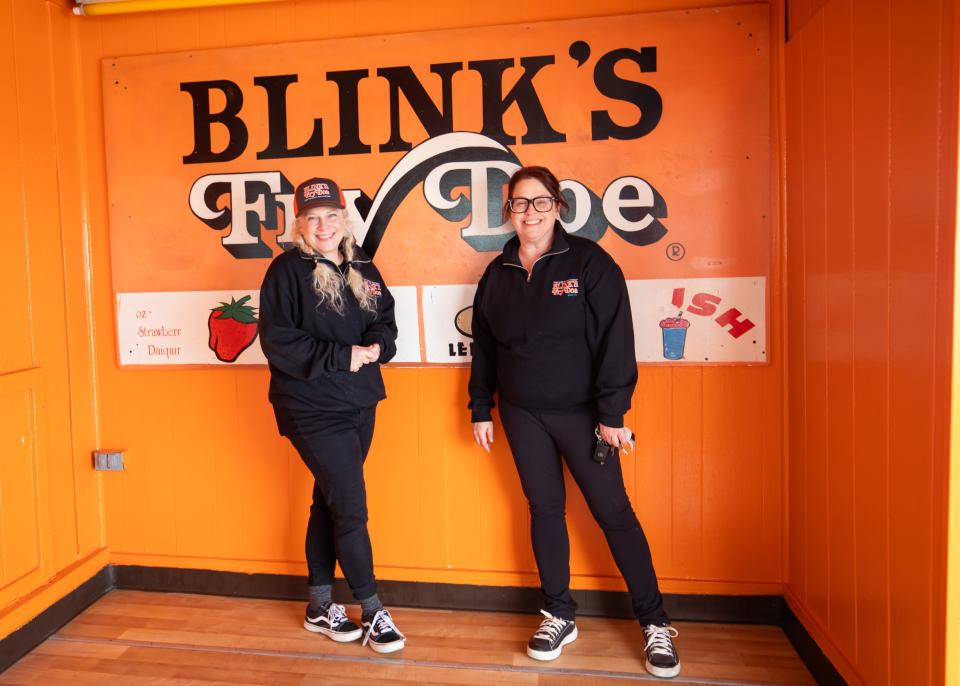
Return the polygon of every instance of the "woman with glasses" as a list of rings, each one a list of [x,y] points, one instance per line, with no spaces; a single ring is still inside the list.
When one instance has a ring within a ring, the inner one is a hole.
[[[645,634],[646,670],[658,677],[675,677],[680,671],[679,659],[671,639],[677,635],[664,611],[649,547],[626,493],[617,448],[629,449],[630,433],[622,424],[638,379],[629,301],[623,273],[609,255],[592,241],[566,234],[559,222],[559,212],[566,207],[557,178],[545,167],[521,167],[510,179],[505,210],[516,234],[488,266],[479,283],[473,306],[474,351],[469,389],[474,438],[488,453],[495,436],[490,412],[498,395],[499,414],[530,510],[532,543],[541,582],[544,619],[528,643],[527,654],[537,660],[553,660],[579,635],[575,622],[576,605],[570,593],[569,544],[565,516],[565,491],[562,464],[566,464],[604,534],[631,596],[633,608]],[[605,452],[598,438],[615,449]]]
[[[380,366],[396,355],[394,301],[374,263],[356,245],[345,209],[344,197],[334,180],[314,178],[299,185],[293,202],[296,216],[297,246],[275,257],[268,269],[260,291],[260,341],[270,368],[269,398],[274,408],[279,432],[290,441],[316,479],[305,541],[310,600],[303,627],[342,643],[360,638],[364,630],[348,618],[343,605],[331,601],[335,563],[338,562],[360,608],[365,632],[363,643],[379,653],[393,652],[404,648],[405,640],[377,596],[372,550],[367,528],[367,506],[363,468],[372,441],[377,403],[386,397]]]

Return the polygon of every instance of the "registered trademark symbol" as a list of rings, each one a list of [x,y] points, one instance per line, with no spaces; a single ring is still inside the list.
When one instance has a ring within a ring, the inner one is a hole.
[[[670,244],[666,248],[666,254],[668,258],[673,261],[679,261],[685,256],[685,249],[683,244],[675,242]]]

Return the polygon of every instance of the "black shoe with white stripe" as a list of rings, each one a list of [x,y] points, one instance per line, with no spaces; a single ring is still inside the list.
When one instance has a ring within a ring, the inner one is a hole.
[[[403,649],[405,645],[405,637],[395,625],[388,610],[382,608],[371,616],[363,616],[362,623],[366,631],[362,645],[369,645],[376,653],[391,653]]]
[[[646,640],[645,652],[646,656],[645,668],[653,676],[664,678],[671,678],[677,676],[680,672],[680,661],[672,640],[679,634],[672,626],[660,626],[652,624],[643,627]]]
[[[304,628],[312,632],[324,634],[336,642],[347,642],[359,639],[363,631],[347,617],[344,606],[336,603],[330,602],[318,608],[308,605],[304,622]]]
[[[544,610],[540,611],[545,617],[538,629],[528,642],[527,651],[528,656],[534,659],[544,661],[553,660],[560,656],[563,647],[577,639],[578,633],[574,620],[566,620],[552,615]]]

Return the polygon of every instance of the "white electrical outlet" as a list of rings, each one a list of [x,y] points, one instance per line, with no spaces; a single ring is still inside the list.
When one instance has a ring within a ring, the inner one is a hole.
[[[104,471],[124,471],[123,450],[97,450],[93,452],[94,464],[94,469]]]

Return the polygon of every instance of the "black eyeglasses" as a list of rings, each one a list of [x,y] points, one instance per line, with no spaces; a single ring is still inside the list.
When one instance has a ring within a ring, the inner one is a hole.
[[[507,206],[512,213],[522,213],[526,211],[531,204],[536,211],[541,212],[549,212],[554,206],[557,200],[550,196],[539,196],[531,199],[522,197],[509,198],[507,201]]]

